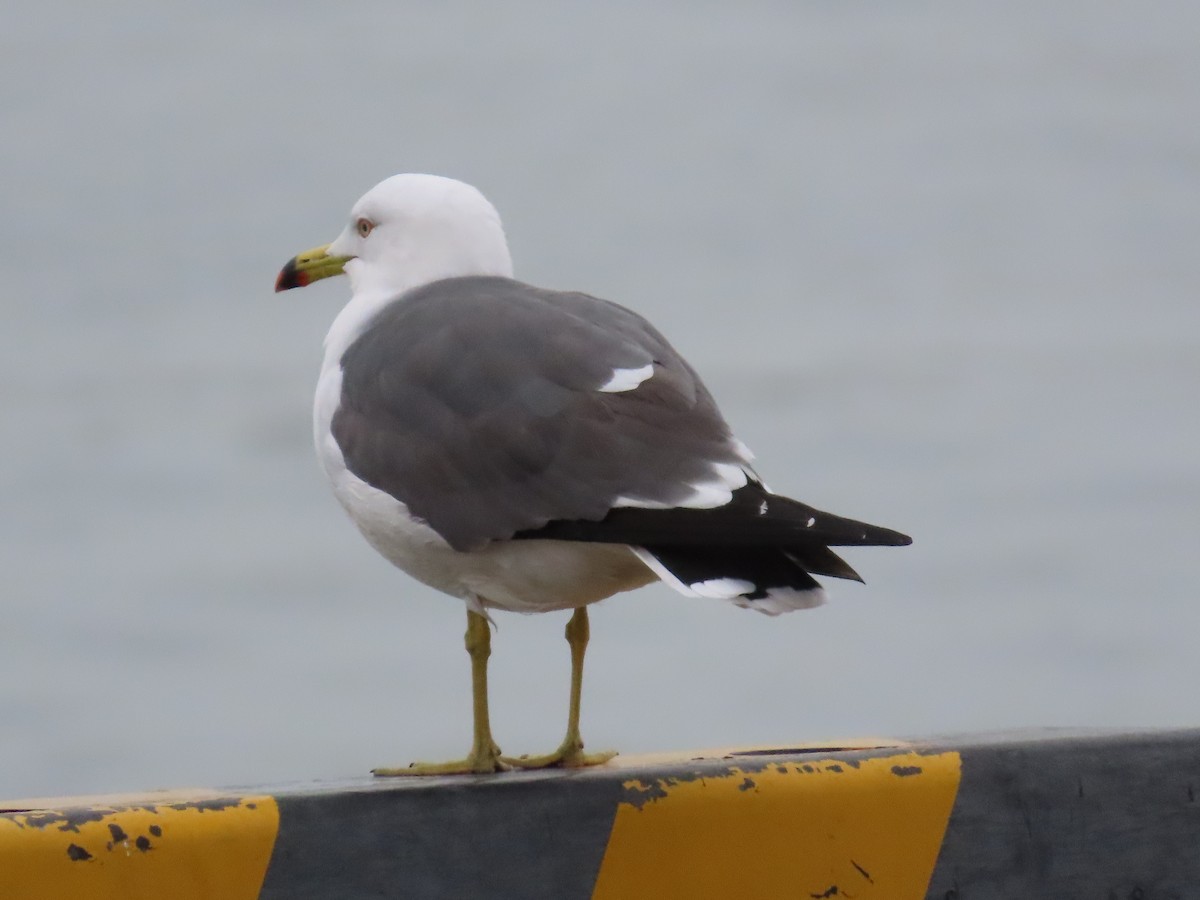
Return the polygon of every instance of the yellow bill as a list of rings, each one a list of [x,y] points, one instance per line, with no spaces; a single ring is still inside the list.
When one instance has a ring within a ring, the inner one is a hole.
[[[308,285],[315,281],[343,273],[345,264],[352,257],[344,256],[331,256],[326,253],[330,245],[326,244],[303,252],[287,262],[277,277],[275,291],[279,292]]]

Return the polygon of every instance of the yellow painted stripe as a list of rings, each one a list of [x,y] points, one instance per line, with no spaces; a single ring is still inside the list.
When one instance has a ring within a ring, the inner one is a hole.
[[[673,898],[856,898],[860,900],[917,900],[924,899],[959,785],[961,766],[959,753],[925,754],[907,752],[875,758],[740,764],[719,777],[625,782],[627,800],[619,805],[593,896],[597,900],[638,897]]]
[[[137,805],[87,806],[0,813],[0,898],[7,900],[46,900],[86,898],[93,900],[199,900],[206,897],[227,900],[255,900],[260,892],[278,829],[278,807],[270,795],[142,802]]]

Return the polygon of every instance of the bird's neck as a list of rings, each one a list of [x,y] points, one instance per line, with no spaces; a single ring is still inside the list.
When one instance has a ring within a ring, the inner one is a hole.
[[[344,353],[382,309],[398,297],[396,291],[356,291],[334,320],[324,339],[325,366],[338,365]]]

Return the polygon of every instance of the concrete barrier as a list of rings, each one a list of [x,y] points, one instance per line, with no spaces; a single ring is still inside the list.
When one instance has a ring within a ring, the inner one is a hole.
[[[171,898],[289,898],[663,898],[846,898],[968,900],[1031,898],[1122,900],[1200,897],[1200,730],[1145,733],[1030,732],[906,741],[875,741],[623,758],[598,769],[422,779],[361,779],[272,789],[162,792],[143,795],[0,803],[0,898]]]

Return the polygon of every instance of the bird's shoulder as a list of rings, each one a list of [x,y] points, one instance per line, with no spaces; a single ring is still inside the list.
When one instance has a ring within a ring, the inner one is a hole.
[[[707,394],[693,369],[658,330],[640,314],[617,303],[582,292],[550,290],[500,276],[467,276],[440,280],[399,295],[377,314],[342,355],[341,366],[351,390],[379,384],[380,377],[438,384],[487,381],[494,389],[521,390],[530,379],[551,383],[573,391],[593,391],[608,382],[616,371],[653,368],[644,394],[677,394],[689,405]]]

